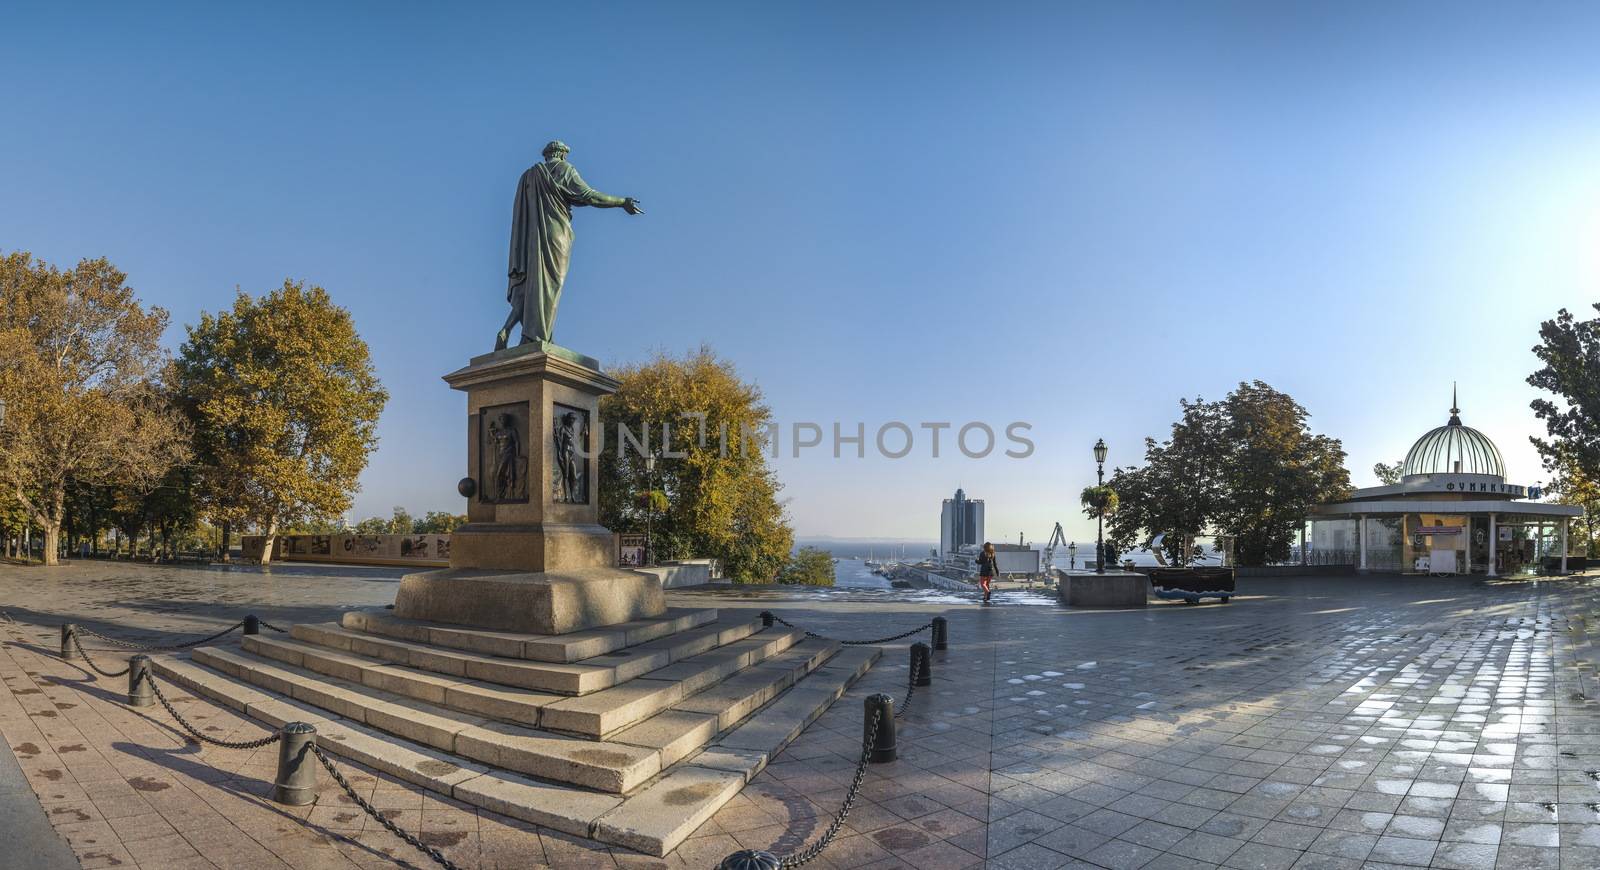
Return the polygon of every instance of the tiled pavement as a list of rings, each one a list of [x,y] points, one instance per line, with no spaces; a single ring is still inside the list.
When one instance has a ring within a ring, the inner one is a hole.
[[[1489,585],[1467,581],[1343,577],[1249,582],[1230,605],[1155,605],[1141,612],[1067,612],[1006,593],[1001,606],[981,608],[945,597],[760,591],[674,594],[675,602],[773,610],[806,627],[848,638],[890,632],[944,612],[951,620],[952,649],[936,659],[935,686],[919,690],[899,728],[900,761],[874,767],[840,837],[813,867],[947,868],[1353,868],[1357,867],[1600,868],[1600,723],[1590,625],[1600,588],[1585,580]],[[126,681],[101,679],[55,657],[55,626],[68,618],[125,638],[213,630],[252,610],[275,622],[331,618],[341,608],[391,601],[395,572],[340,576],[307,567],[256,574],[93,565],[59,570],[0,568],[0,605],[18,624],[0,624],[0,728],[55,824],[87,866],[260,867],[428,866],[425,859],[363,816],[324,780],[316,807],[295,811],[263,800],[276,755],[201,748],[180,739],[159,707],[134,711],[121,704]],[[665,860],[609,849],[475,809],[363,771],[353,778],[375,804],[466,867],[711,866],[737,847],[794,849],[817,837],[842,799],[860,743],[861,697],[878,690],[901,696],[906,673],[904,642],[691,839]],[[177,701],[184,714],[224,737],[263,735],[258,726],[201,700]]]

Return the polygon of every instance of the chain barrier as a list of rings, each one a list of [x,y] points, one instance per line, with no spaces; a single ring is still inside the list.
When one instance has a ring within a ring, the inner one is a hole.
[[[783,868],[800,867],[817,858],[833,840],[849,815],[863,783],[882,718],[876,714],[868,731],[864,737],[862,751],[853,779],[841,808],[819,840],[814,844],[792,855],[782,858],[779,866]]]
[[[436,849],[426,844],[414,835],[402,829],[361,797],[336,768],[328,756],[314,740],[309,747],[333,780],[337,783],[349,798],[372,818],[393,834],[424,853],[434,861],[448,870],[459,870],[458,866],[446,858]]]
[[[229,749],[252,750],[278,742],[282,736],[282,731],[275,731],[266,737],[250,741],[226,741],[206,735],[182,717],[164,695],[159,685],[150,671],[145,670],[139,682],[148,684],[161,704],[183,729],[199,741]]]
[[[262,620],[258,620],[258,624],[275,632],[282,633],[286,633],[287,629],[282,628]]]
[[[334,765],[329,757],[316,742],[314,736],[307,746],[331,777],[352,801],[370,816],[393,834],[426,854],[446,870],[461,870],[458,866],[444,857],[440,852],[401,828],[377,810],[358,793]],[[230,749],[253,750],[279,742],[285,737],[283,730],[276,730],[265,737],[249,741],[226,741],[206,735],[181,716],[165,696],[151,672],[145,669],[136,683],[147,683],[159,702],[187,733],[202,742]]]
[[[140,644],[109,637],[79,625],[75,629],[74,634],[82,633],[122,648],[144,651],[169,651],[178,650],[200,645],[222,637],[245,626],[245,620],[241,621],[223,630],[199,639],[171,645],[150,645]]]
[[[106,671],[97,665],[84,648],[78,638],[77,633],[73,632],[69,636],[72,643],[78,653],[90,667],[94,671],[104,677],[112,678],[124,676],[130,671],[131,665],[119,671],[113,672]]]
[[[903,717],[909,708],[910,702],[915,693],[916,683],[920,670],[921,660],[913,657],[909,672],[907,693],[902,704],[896,708],[895,718],[899,719]]]
[[[899,634],[883,638],[866,640],[838,640],[843,645],[876,645],[902,639],[932,628],[935,623],[931,621],[923,625]],[[763,614],[769,616],[777,623],[790,628],[800,628],[768,611]],[[804,630],[805,636],[822,640],[836,640],[809,630]]]

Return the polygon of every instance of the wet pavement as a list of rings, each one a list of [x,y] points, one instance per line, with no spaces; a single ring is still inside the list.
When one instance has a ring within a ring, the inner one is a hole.
[[[1593,665],[1597,585],[1587,579],[1489,584],[1471,580],[1329,577],[1246,581],[1229,605],[1162,603],[1131,611],[1067,611],[1026,590],[1004,590],[988,608],[957,592],[740,588],[670,593],[672,604],[772,611],[821,634],[852,639],[898,633],[942,614],[951,621],[951,650],[935,656],[935,684],[917,691],[899,728],[900,760],[873,767],[839,838],[812,867],[1359,868],[1600,868],[1600,717]],[[256,867],[429,866],[426,859],[369,820],[323,782],[318,806],[298,811],[264,801],[273,752],[202,749],[178,738],[160,708],[132,711],[120,703],[126,680],[100,678],[53,655],[59,622],[70,620],[118,637],[156,642],[217,631],[251,611],[274,623],[334,619],[342,609],[392,602],[400,570],[302,567],[226,571],[82,563],[62,569],[0,568],[0,606],[17,624],[1,623],[0,729],[52,821],[87,866]],[[889,643],[883,662],[665,861],[610,849],[455,803],[369,772],[357,773],[357,787],[463,867],[711,866],[735,848],[795,849],[817,838],[841,802],[859,751],[862,697],[881,690],[903,698],[908,642]],[[186,699],[179,711],[234,739],[265,734],[259,726],[199,700]]]

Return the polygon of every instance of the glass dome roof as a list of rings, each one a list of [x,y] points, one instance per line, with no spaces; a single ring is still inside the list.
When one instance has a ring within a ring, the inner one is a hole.
[[[1495,444],[1478,430],[1462,425],[1454,400],[1450,418],[1446,425],[1433,429],[1417,440],[1405,457],[1402,472],[1403,476],[1452,473],[1489,475],[1504,478],[1503,460]]]

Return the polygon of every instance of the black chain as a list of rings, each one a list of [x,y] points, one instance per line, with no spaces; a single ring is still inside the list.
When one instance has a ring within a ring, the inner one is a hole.
[[[913,658],[910,668],[907,691],[903,704],[896,710],[895,719],[903,717],[909,708],[909,704],[914,694],[921,663],[920,659]]]
[[[875,714],[873,720],[863,741],[862,752],[851,784],[840,810],[821,837],[816,843],[794,854],[781,859],[780,868],[799,867],[817,858],[837,835],[851,810],[863,783],[882,718]]]
[[[446,858],[436,849],[424,843],[418,838],[402,829],[361,797],[342,775],[317,743],[313,741],[308,746],[332,778],[359,807],[393,834],[424,853],[447,870],[459,870],[458,866]]]
[[[282,731],[275,731],[266,737],[251,741],[225,741],[206,735],[183,718],[165,697],[152,673],[147,669],[141,673],[140,681],[149,684],[159,702],[176,721],[191,735],[199,741],[230,749],[251,750],[266,746],[276,742],[282,738]]]
[[[241,621],[227,628],[206,637],[181,643],[169,645],[147,645],[134,643],[109,637],[82,626],[75,626],[74,634],[80,632],[103,641],[123,648],[147,651],[167,651],[183,649],[206,643],[224,636],[244,626],[245,622]]]
[[[258,624],[273,631],[280,633],[286,633],[287,629],[282,628],[262,620],[258,620]]]
[[[931,621],[921,626],[893,636],[883,638],[866,640],[838,640],[843,645],[876,645],[901,639],[932,628],[933,622]],[[790,628],[797,628],[799,627],[775,615],[768,611],[763,615],[770,616],[775,622]],[[805,637],[825,640],[835,640],[809,630],[804,630]]]
[[[101,675],[110,678],[120,677],[127,674],[131,668],[131,665],[117,672],[109,672],[99,667],[84,648],[79,640],[76,632],[72,632],[69,636],[72,644],[92,670]]]

